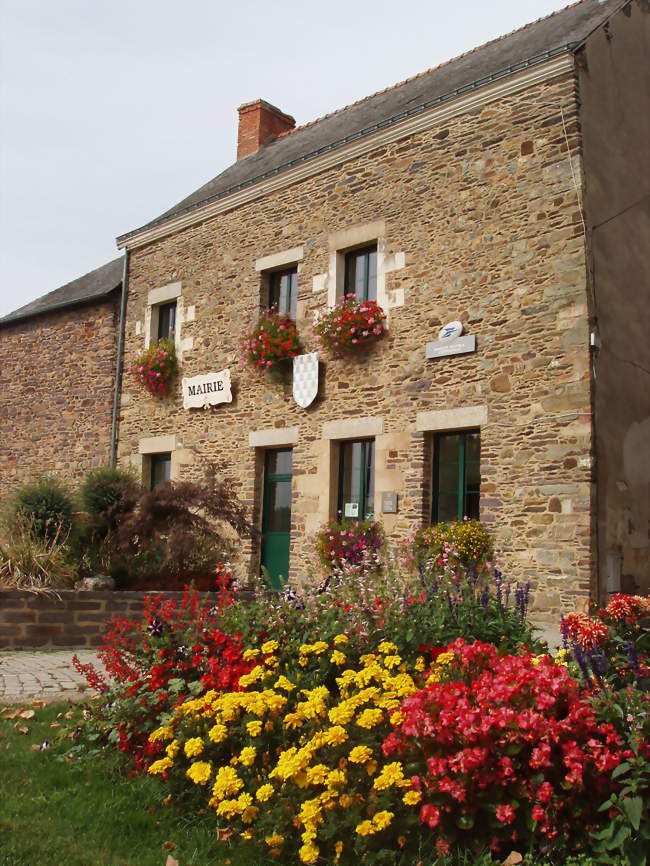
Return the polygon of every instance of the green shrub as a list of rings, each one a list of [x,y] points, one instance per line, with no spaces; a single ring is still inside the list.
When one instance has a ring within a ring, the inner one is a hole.
[[[14,517],[24,518],[37,538],[52,541],[56,536],[60,539],[68,536],[72,528],[75,512],[72,495],[66,485],[55,476],[41,476],[21,487],[14,493],[11,504]]]
[[[124,497],[127,489],[138,482],[134,470],[115,467],[100,467],[87,473],[82,482],[79,489],[79,495],[81,506],[96,525],[109,525],[113,523],[114,515],[124,510]]]

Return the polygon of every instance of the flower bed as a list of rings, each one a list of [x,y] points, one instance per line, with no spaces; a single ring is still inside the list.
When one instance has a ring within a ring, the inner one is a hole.
[[[356,351],[357,347],[366,346],[380,339],[385,333],[386,314],[375,301],[358,301],[354,295],[345,295],[338,300],[335,306],[318,317],[315,322],[314,328],[321,341],[323,347],[335,353],[348,353]]]
[[[132,363],[131,370],[134,380],[152,395],[163,396],[170,391],[171,384],[178,371],[178,364],[173,340],[166,339],[160,341],[149,348],[140,352]]]
[[[242,338],[240,345],[242,359],[258,371],[278,372],[284,369],[289,361],[301,353],[301,349],[299,337],[295,322],[287,315],[280,315],[273,309],[261,311],[259,318]]]

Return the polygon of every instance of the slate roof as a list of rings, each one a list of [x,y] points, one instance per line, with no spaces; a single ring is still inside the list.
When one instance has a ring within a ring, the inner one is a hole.
[[[459,95],[458,91],[468,92],[493,80],[579,47],[589,35],[625,4],[626,0],[582,0],[396,85],[282,135],[253,154],[240,160],[161,215],[143,226],[118,237],[118,244],[136,234],[266,178],[372,132],[380,125],[385,126]]]
[[[9,324],[41,314],[88,302],[106,297],[121,287],[122,283],[124,258],[120,257],[72,281],[65,285],[46,294],[22,307],[0,318],[0,326]]]

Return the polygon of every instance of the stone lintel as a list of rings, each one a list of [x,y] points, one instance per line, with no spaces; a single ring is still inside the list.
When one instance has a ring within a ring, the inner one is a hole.
[[[345,419],[327,422],[323,425],[322,432],[322,438],[332,440],[358,439],[380,435],[383,433],[383,417],[377,416],[372,417]]]
[[[148,294],[148,305],[151,306],[171,301],[181,296],[181,282],[175,282],[152,290]]]
[[[381,219],[373,222],[365,224],[353,226],[347,228],[330,234],[328,238],[329,251],[335,251],[344,250],[359,245],[376,241],[380,238],[384,238],[386,234],[385,222]]]
[[[420,412],[416,415],[416,430],[420,432],[462,429],[486,426],[488,417],[488,409],[486,404],[468,407]]]
[[[284,428],[274,428],[250,431],[249,434],[249,446],[254,448],[277,447],[293,445],[298,444],[299,432],[299,427],[286,427]]]
[[[256,260],[255,264],[255,268],[257,272],[275,269],[287,265],[291,265],[303,260],[304,252],[302,245],[286,250],[282,251],[262,257]]]
[[[141,438],[138,443],[138,450],[139,454],[151,454],[172,452],[176,450],[180,445],[177,434],[169,434],[160,436]]]

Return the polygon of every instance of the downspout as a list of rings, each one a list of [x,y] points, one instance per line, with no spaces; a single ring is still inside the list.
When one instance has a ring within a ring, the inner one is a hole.
[[[114,469],[116,461],[117,431],[117,424],[122,373],[122,361],[124,340],[127,297],[129,252],[127,247],[124,256],[124,261],[119,326],[115,381],[115,386],[113,406],[111,435],[110,458],[110,467]]]

